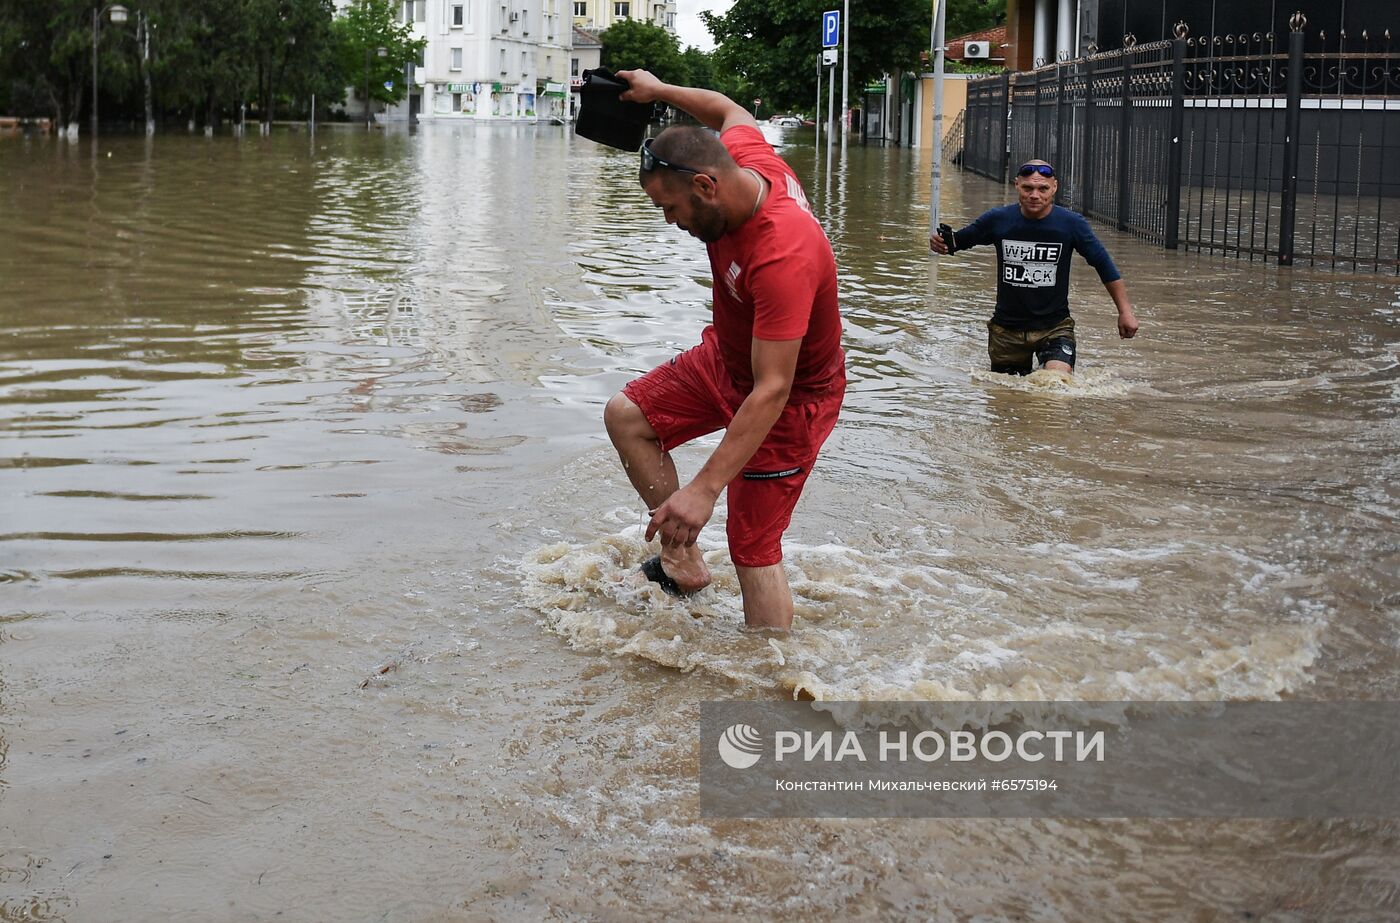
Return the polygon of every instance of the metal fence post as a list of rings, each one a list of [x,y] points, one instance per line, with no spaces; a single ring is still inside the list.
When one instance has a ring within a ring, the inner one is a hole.
[[[1081,153],[1079,174],[1080,182],[1079,210],[1086,218],[1091,213],[1093,199],[1093,186],[1092,165],[1095,159],[1091,154],[1093,115],[1095,106],[1094,95],[1095,61],[1091,55],[1084,60],[1084,113],[1082,142],[1079,149]]]
[[[1002,87],[1002,119],[998,153],[999,162],[998,177],[998,182],[1005,184],[1007,177],[1007,163],[1010,134],[1011,110],[1011,75],[1007,73],[1002,75],[1001,81]]]
[[[1284,169],[1279,231],[1279,265],[1292,266],[1294,261],[1294,250],[1298,168],[1300,147],[1302,82],[1304,61],[1304,35],[1302,31],[1307,19],[1298,11],[1290,20],[1286,98]]]
[[[1067,84],[1065,74],[1067,65],[1063,60],[1057,63],[1056,76],[1057,80],[1056,93],[1056,140],[1054,157],[1056,168],[1067,180],[1073,176],[1068,148],[1069,116],[1067,94]],[[1066,182],[1059,187],[1059,203],[1063,204],[1071,198],[1073,191],[1070,183]]]
[[[1032,145],[1033,149],[1032,157],[1041,159],[1045,157],[1042,132],[1041,99],[1041,92],[1043,73],[1037,70],[1034,75],[1032,86],[1034,106],[1033,110],[1034,116],[1034,124]]]
[[[1131,162],[1131,117],[1132,111],[1131,88],[1131,46],[1125,46],[1123,53],[1119,149],[1119,183],[1117,221],[1119,230],[1127,230],[1129,223],[1131,188],[1129,170]]]
[[[1172,95],[1170,129],[1170,144],[1167,168],[1167,208],[1164,240],[1165,248],[1175,249],[1179,248],[1182,168],[1184,140],[1184,118],[1186,25],[1179,22],[1175,28],[1176,38],[1173,43],[1172,62]]]

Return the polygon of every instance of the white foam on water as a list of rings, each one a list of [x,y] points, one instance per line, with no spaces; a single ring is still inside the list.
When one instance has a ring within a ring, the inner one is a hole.
[[[541,614],[543,625],[578,650],[634,657],[686,672],[698,670],[749,686],[822,701],[1072,701],[1273,699],[1308,684],[1324,621],[1320,612],[1287,596],[1270,596],[1252,611],[1232,601],[1287,584],[1288,569],[1238,555],[1233,571],[1237,584],[1222,594],[1219,611],[1186,617],[1180,610],[1153,614],[1133,595],[1139,580],[1114,576],[1113,566],[1188,566],[1200,549],[1181,544],[1125,550],[1033,545],[1027,551],[1056,556],[1057,586],[1043,609],[1025,611],[1024,597],[1035,599],[1047,574],[1025,575],[1026,593],[1016,596],[949,567],[947,557],[913,549],[863,550],[835,545],[786,545],[786,566],[797,606],[793,632],[781,638],[745,630],[734,569],[723,546],[701,543],[716,582],[692,598],[674,600],[637,573],[641,562],[653,552],[642,540],[642,527],[636,524],[584,544],[562,542],[539,547],[519,565],[523,603]]]
[[[1030,393],[1072,397],[1116,397],[1131,393],[1136,387],[1133,382],[1121,379],[1111,370],[1094,368],[1076,371],[1072,374],[1039,367],[1028,375],[1014,375],[994,372],[979,368],[969,369],[972,382]]]

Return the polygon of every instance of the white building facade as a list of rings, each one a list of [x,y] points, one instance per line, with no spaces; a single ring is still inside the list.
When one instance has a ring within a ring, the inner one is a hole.
[[[564,6],[570,0],[401,0],[400,17],[426,45],[418,63],[406,71],[410,95],[402,102],[385,110],[384,119],[452,120],[469,119],[526,122],[567,119],[572,23]]]
[[[395,16],[427,44],[417,63],[406,68],[402,77],[410,89],[404,101],[385,108],[379,118],[390,121],[475,119],[522,122],[571,120],[577,102],[569,90],[583,70],[598,66],[601,49],[596,33],[623,19],[645,20],[675,33],[676,0],[399,0]],[[575,25],[590,30],[582,34],[582,47],[574,49]],[[336,0],[337,9],[343,11],[355,0]],[[349,106],[363,105],[353,98]]]

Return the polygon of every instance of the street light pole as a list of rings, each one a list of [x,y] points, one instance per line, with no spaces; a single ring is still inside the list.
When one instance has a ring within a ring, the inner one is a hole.
[[[150,35],[151,25],[148,17],[142,12],[138,11],[138,29],[141,45],[141,66],[144,94],[145,132],[148,136],[155,134],[155,124],[153,116],[152,90],[150,70]]]
[[[95,7],[92,12],[92,88],[90,130],[94,140],[97,136],[98,126],[98,46],[100,13]]]
[[[370,130],[372,126],[370,95],[371,88],[370,69],[370,48],[366,44],[365,55],[365,119],[366,129]],[[388,49],[380,45],[376,51],[377,56],[382,59],[388,57]]]
[[[119,4],[109,4],[101,9],[95,7],[93,11],[92,24],[92,74],[91,133],[95,139],[98,133],[98,48],[101,18],[110,12],[111,21],[116,25],[121,25],[127,20],[127,8]]]
[[[934,11],[931,35],[931,43],[933,54],[933,115],[931,129],[932,134],[930,147],[931,167],[931,191],[929,229],[930,236],[938,232],[941,215],[941,198],[943,123],[944,104],[943,99],[946,41],[946,12],[948,0],[934,0]]]

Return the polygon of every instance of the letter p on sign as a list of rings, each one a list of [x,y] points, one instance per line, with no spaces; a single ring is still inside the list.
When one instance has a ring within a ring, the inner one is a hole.
[[[822,40],[823,48],[830,48],[835,47],[839,44],[840,24],[840,10],[824,11],[822,18]]]

